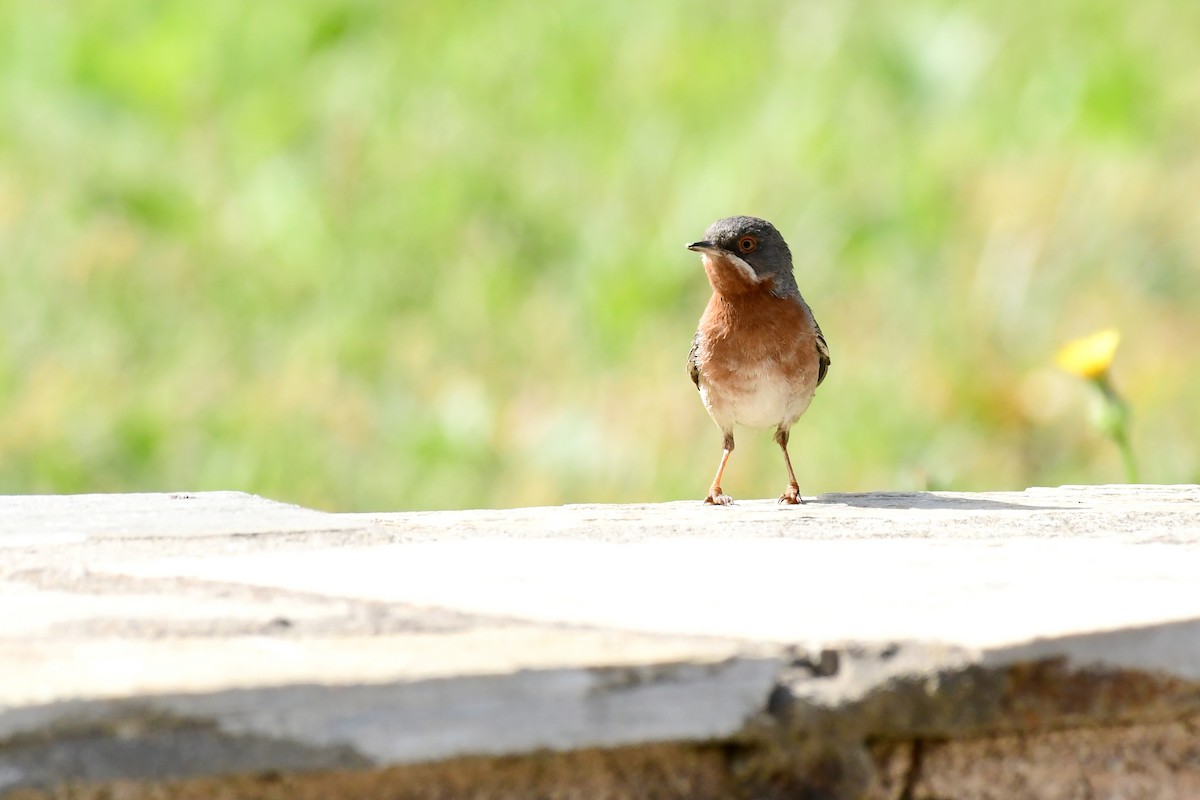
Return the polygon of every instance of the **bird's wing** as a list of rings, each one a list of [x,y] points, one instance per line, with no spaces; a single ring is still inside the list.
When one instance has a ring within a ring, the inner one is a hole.
[[[819,325],[814,318],[813,322],[815,330],[815,336],[816,346],[819,358],[819,367],[817,383],[818,387],[826,377],[831,363],[830,352],[827,343]]]
[[[699,390],[699,380],[700,372],[697,357],[700,344],[700,333],[698,330],[694,336],[691,348],[688,355],[687,364],[688,373],[692,381]]]

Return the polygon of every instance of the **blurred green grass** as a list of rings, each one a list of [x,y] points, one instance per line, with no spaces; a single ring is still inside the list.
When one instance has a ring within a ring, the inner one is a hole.
[[[791,439],[804,493],[891,488],[995,489],[1121,479],[1119,458],[1084,420],[1085,387],[1053,369],[1053,352],[1066,338],[1110,325],[1124,332],[1114,374],[1135,412],[1133,435],[1146,481],[1200,482],[1199,424],[1200,109],[1200,5],[1170,1],[1019,0],[996,6],[942,2],[805,4],[442,2],[155,3],[138,0],[60,4],[15,0],[0,4],[0,492],[240,489],[321,508],[375,510],[703,497],[721,443],[682,367],[708,288],[696,257],[682,248],[717,217],[744,212],[773,219],[793,246],[799,282],[831,341],[833,371]],[[769,434],[743,430],[724,484],[734,496],[774,496],[785,480]]]

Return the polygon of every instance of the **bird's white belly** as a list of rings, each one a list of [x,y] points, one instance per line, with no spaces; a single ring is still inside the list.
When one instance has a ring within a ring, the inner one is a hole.
[[[770,364],[764,364],[756,369],[748,370],[739,382],[744,389],[739,391],[724,387],[719,391],[702,380],[700,385],[702,399],[711,416],[720,428],[727,431],[735,424],[751,427],[766,427],[789,426],[805,412],[812,400],[815,389],[815,380],[808,380],[808,376],[790,379]]]

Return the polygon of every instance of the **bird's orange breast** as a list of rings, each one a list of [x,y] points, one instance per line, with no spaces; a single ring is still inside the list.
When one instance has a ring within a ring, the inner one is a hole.
[[[718,383],[737,379],[738,374],[767,363],[776,364],[785,375],[799,377],[810,371],[815,377],[817,365],[817,350],[814,331],[808,313],[798,298],[774,296],[766,287],[732,296],[713,293],[699,324],[702,340],[697,359],[709,380]]]
[[[701,393],[708,411],[724,430],[734,423],[752,426],[789,425],[806,410],[816,387],[819,366],[815,332],[810,316],[799,297],[776,297],[765,286],[753,291],[730,296],[714,293],[701,320],[696,359],[699,368]]]

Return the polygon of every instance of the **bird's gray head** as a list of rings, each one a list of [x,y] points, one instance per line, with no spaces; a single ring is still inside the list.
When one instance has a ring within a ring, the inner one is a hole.
[[[721,260],[744,272],[749,267],[745,277],[757,283],[772,277],[773,290],[780,293],[795,289],[791,252],[783,237],[771,223],[761,218],[746,216],[737,216],[718,220],[709,226],[702,241],[691,243],[686,247],[709,258]]]

